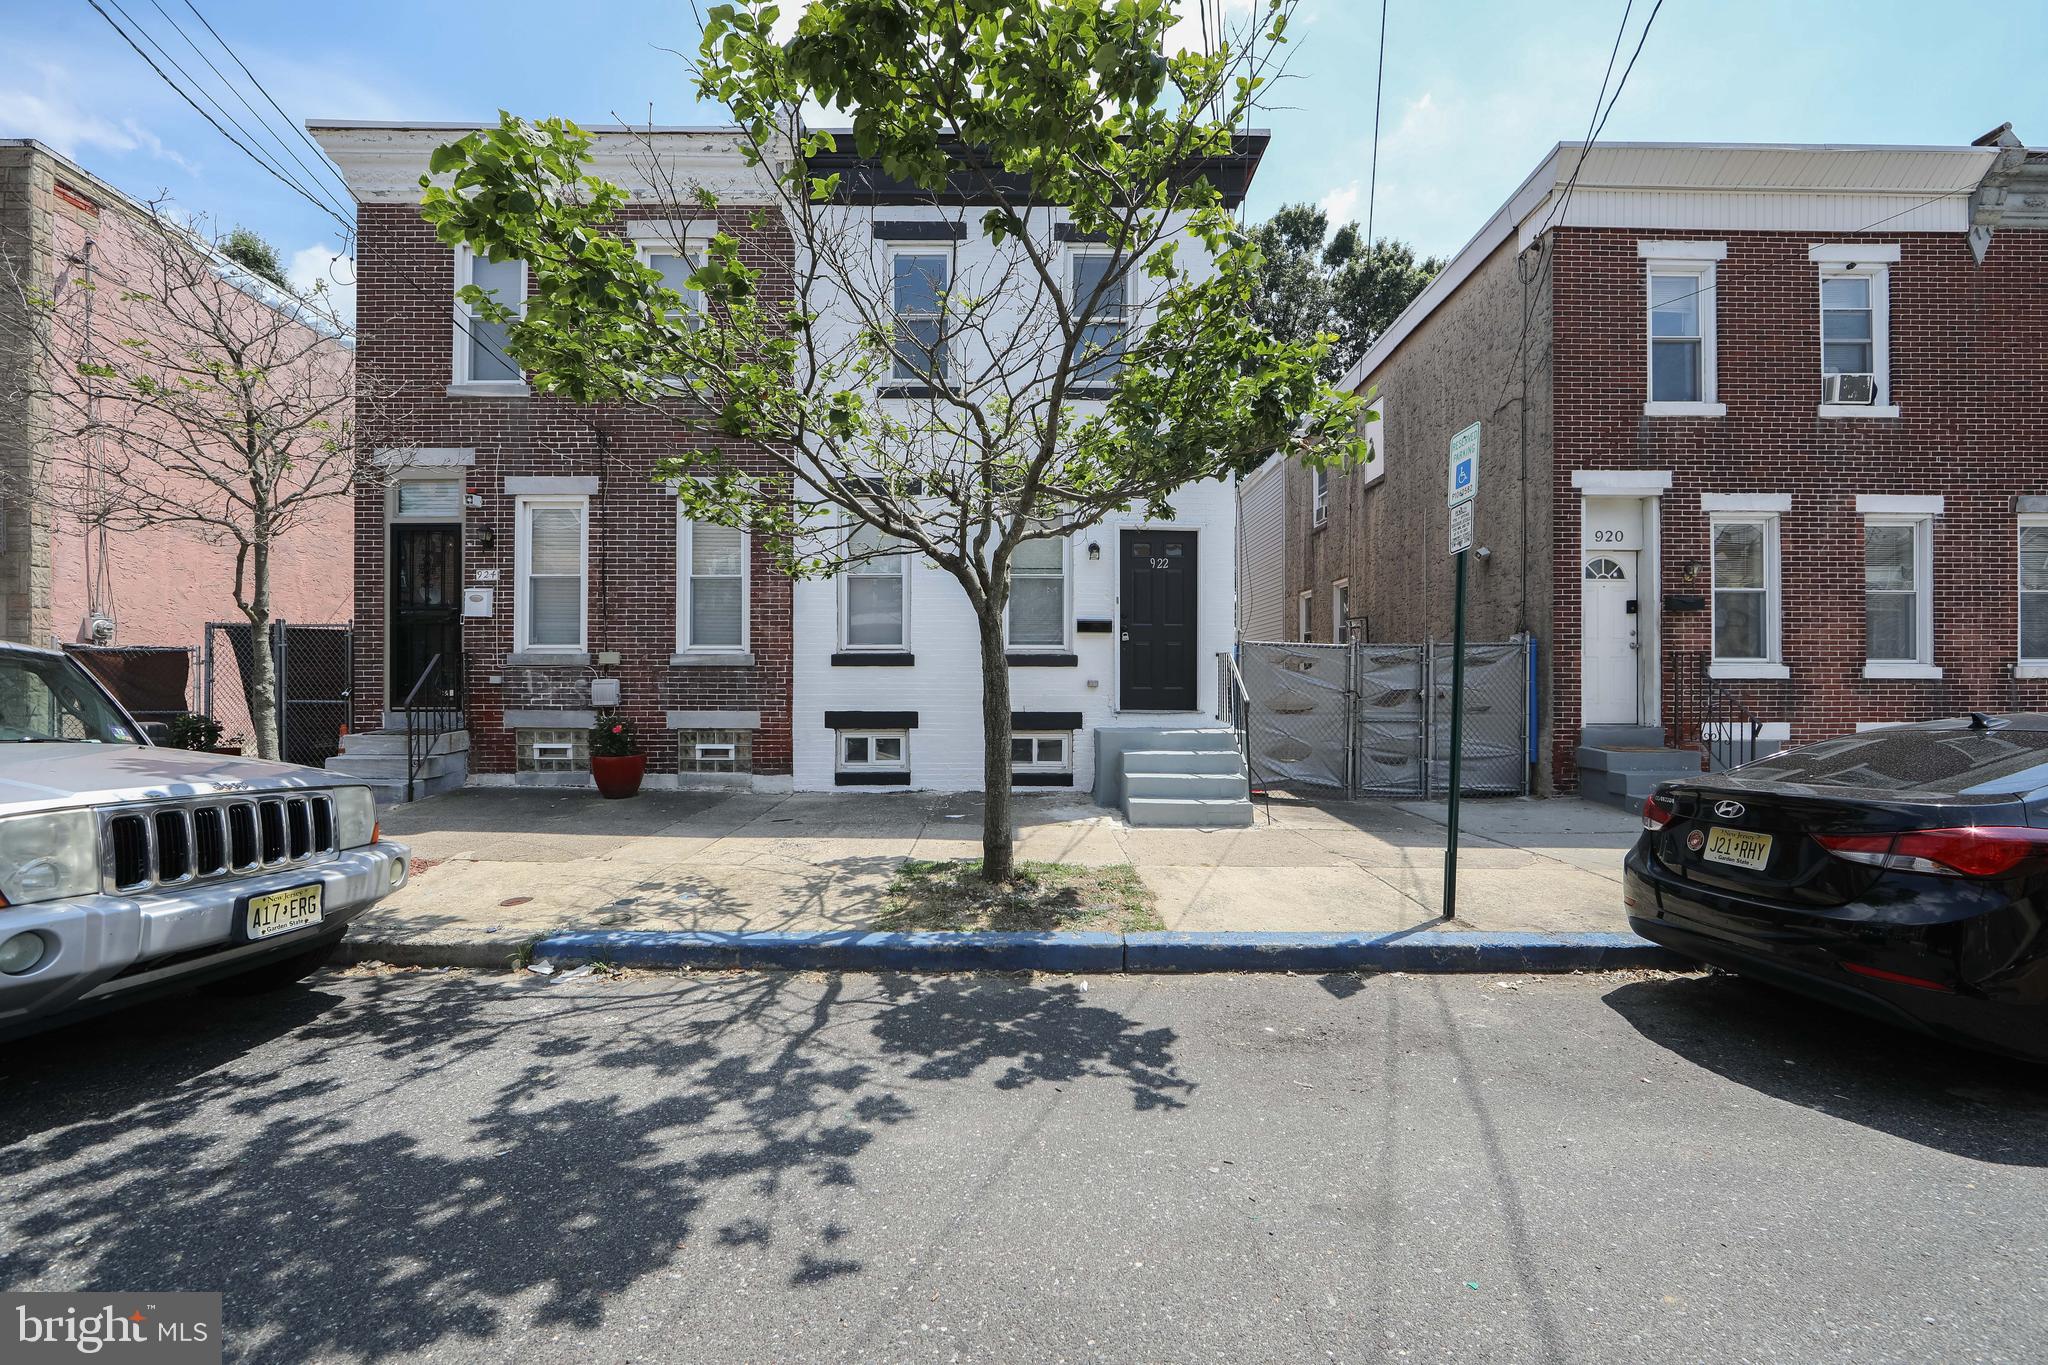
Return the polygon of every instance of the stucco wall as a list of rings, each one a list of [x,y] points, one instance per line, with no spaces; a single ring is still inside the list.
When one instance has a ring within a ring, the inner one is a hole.
[[[798,790],[834,787],[834,732],[825,725],[826,710],[915,710],[919,721],[909,740],[912,787],[970,791],[982,787],[981,688],[978,637],[971,607],[958,583],[937,567],[914,563],[910,575],[910,650],[917,662],[911,667],[834,667],[830,661],[838,636],[838,593],[836,579],[809,580],[794,585],[793,619],[796,655],[793,714],[794,782]],[[1155,524],[1134,513],[1075,534],[1070,548],[1071,616],[1077,619],[1116,619],[1118,531],[1125,526],[1160,525],[1193,529],[1199,534],[1196,667],[1197,712],[1117,714],[1116,631],[1070,635],[1078,666],[1011,668],[1012,710],[1079,711],[1084,725],[1075,737],[1076,787],[1086,790],[1093,763],[1093,727],[1209,724],[1214,713],[1215,655],[1233,644],[1232,556],[1235,501],[1229,483],[1212,481],[1189,486],[1173,499],[1175,518]],[[1102,547],[1099,561],[1088,558],[1089,543]]]

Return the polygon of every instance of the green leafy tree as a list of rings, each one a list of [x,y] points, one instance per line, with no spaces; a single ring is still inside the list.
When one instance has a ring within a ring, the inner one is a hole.
[[[793,575],[824,575],[879,556],[920,556],[955,579],[977,618],[985,732],[984,877],[1003,882],[1013,874],[1006,618],[1016,560],[1127,508],[1165,518],[1184,484],[1243,472],[1280,447],[1326,462],[1362,459],[1358,404],[1320,381],[1332,335],[1276,337],[1250,311],[1262,253],[1234,219],[1214,178],[1276,72],[1292,2],[1264,0],[1240,30],[1198,50],[1168,50],[1173,0],[816,0],[781,38],[776,7],[719,5],[706,12],[694,74],[700,96],[727,109],[760,188],[754,226],[788,231],[796,264],[789,294],[771,293],[731,232],[713,238],[687,284],[706,301],[701,315],[636,256],[617,223],[626,192],[589,174],[590,138],[568,121],[513,118],[436,151],[422,209],[444,242],[528,263],[528,294],[517,313],[472,287],[469,304],[508,328],[511,351],[537,388],[587,402],[642,404],[679,425],[679,453],[655,466],[694,519],[749,529]],[[804,107],[851,109],[853,149],[981,240],[913,316],[900,317],[867,217],[842,194],[840,138],[804,126]],[[688,433],[745,438],[774,463],[771,474],[740,466],[714,445],[690,446]],[[1057,222],[1101,244],[1078,282]],[[717,208],[708,187],[670,184],[656,198]]]
[[[251,273],[289,293],[294,293],[274,247],[256,232],[243,227],[235,227],[219,244],[219,249],[224,256]]]
[[[1332,380],[1342,375],[1367,350],[1445,264],[1440,258],[1419,259],[1409,244],[1382,237],[1367,247],[1356,223],[1345,224],[1330,235],[1326,211],[1307,203],[1284,206],[1253,232],[1264,257],[1253,302],[1256,316],[1278,337],[1302,340],[1327,332],[1336,338],[1323,359],[1323,374]]]

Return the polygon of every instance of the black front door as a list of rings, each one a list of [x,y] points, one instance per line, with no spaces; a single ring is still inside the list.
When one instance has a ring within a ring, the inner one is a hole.
[[[461,526],[457,524],[395,524],[390,527],[390,612],[388,697],[393,708],[401,707],[424,671],[438,656],[444,661],[440,676],[419,691],[420,701],[450,690],[461,645]]]
[[[1128,529],[1121,531],[1120,608],[1120,709],[1150,711],[1193,711],[1196,707],[1196,664],[1197,538],[1195,532]]]

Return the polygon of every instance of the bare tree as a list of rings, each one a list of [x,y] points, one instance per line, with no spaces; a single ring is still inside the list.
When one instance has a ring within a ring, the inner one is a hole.
[[[47,516],[72,518],[92,536],[171,528],[234,551],[233,601],[250,628],[251,650],[243,681],[257,755],[279,758],[277,671],[271,645],[273,555],[286,537],[317,528],[323,516],[352,495],[360,472],[354,432],[358,384],[351,345],[319,294],[303,298],[258,278],[226,257],[202,226],[177,222],[156,204],[146,213],[113,213],[76,249],[61,250],[44,267],[0,247],[0,285],[15,292],[7,350],[29,360],[10,381],[30,390],[32,461],[2,494],[36,503]],[[334,545],[338,573],[351,572],[353,544]]]

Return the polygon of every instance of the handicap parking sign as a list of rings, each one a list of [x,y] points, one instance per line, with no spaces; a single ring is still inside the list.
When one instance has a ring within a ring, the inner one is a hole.
[[[1478,486],[1478,466],[1481,424],[1476,422],[1452,436],[1450,444],[1449,475],[1446,504],[1453,507],[1476,498]]]

